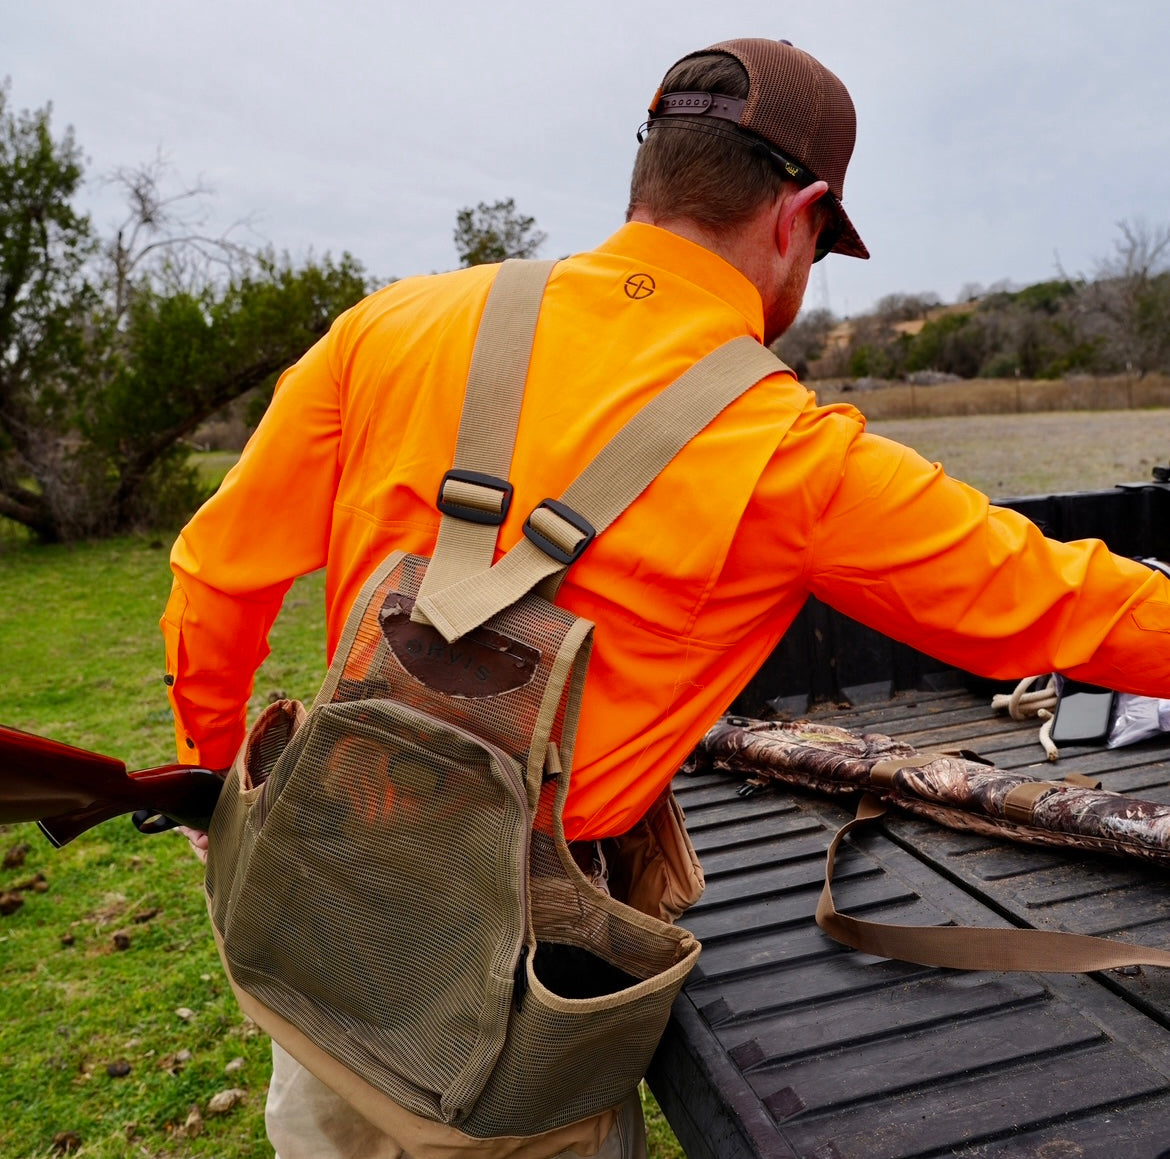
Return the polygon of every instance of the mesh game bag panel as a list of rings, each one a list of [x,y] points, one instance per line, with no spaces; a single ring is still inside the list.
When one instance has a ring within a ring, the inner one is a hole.
[[[540,790],[543,762],[531,758],[552,739],[570,749],[576,706],[565,685],[580,687],[585,635],[577,618],[536,597],[527,597],[454,646],[408,619],[427,561],[393,556],[354,611],[320,697],[275,762],[235,769],[212,828],[208,888],[211,910],[234,982],[309,1036],[342,1065],[407,1109],[480,1136],[538,1133],[613,1106],[637,1085],[699,948],[690,934],[630,909],[594,888],[578,870],[566,846],[560,821],[569,770]],[[473,696],[486,668],[501,692]],[[252,754],[270,761],[273,744],[256,742]]]

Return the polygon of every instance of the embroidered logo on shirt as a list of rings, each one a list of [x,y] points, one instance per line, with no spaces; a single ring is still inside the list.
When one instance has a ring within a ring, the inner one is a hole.
[[[655,292],[656,284],[654,280],[648,273],[637,273],[629,277],[624,284],[625,293],[631,300],[639,300],[647,298]]]

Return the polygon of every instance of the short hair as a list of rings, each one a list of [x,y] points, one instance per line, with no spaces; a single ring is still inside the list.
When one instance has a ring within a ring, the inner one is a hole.
[[[627,219],[638,209],[660,220],[687,218],[715,233],[725,232],[747,221],[762,207],[775,201],[786,181],[765,153],[752,147],[752,138],[732,126],[720,128],[694,117],[676,116],[654,122],[638,151],[633,170]],[[667,74],[662,83],[662,93],[699,91],[718,93],[737,99],[747,98],[749,86],[747,71],[737,59],[722,52],[702,53],[679,61]]]

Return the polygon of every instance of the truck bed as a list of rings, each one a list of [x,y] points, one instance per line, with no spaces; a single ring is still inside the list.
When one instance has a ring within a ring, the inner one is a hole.
[[[707,894],[682,920],[705,945],[698,966],[681,996],[648,1078],[689,1159],[812,1157],[816,1159],[899,1159],[913,1156],[1170,1157],[1170,971],[1146,968],[1087,975],[971,973],[921,967],[849,951],[820,932],[813,919],[829,839],[850,813],[836,802],[776,786],[742,798],[734,776],[705,773],[677,777],[675,787],[708,876]],[[1092,933],[1170,949],[1170,890],[1164,872],[1134,861],[1056,851],[961,833],[905,816],[892,816],[840,852],[834,890],[839,909],[881,921],[1021,926]],[[1110,752],[1099,746],[1066,747],[1056,765],[1047,763],[1032,725],[992,714],[986,692],[961,689],[901,692],[868,701],[854,689],[852,707],[820,706],[798,714],[857,730],[884,732],[922,749],[968,747],[999,766],[1044,778],[1080,772],[1100,777],[1105,788],[1170,803],[1170,743],[1161,739]]]

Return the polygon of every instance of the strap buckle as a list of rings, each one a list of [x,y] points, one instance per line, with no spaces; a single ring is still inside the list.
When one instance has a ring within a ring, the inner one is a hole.
[[[513,496],[513,486],[506,480],[480,472],[453,468],[447,471],[441,482],[436,504],[441,513],[477,524],[499,526],[506,520]]]
[[[553,499],[545,499],[532,511],[522,528],[524,535],[547,555],[561,564],[568,565],[576,561],[596,536],[596,529],[583,517],[565,504]],[[540,523],[539,529],[534,523],[534,519]]]

